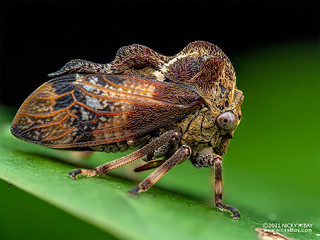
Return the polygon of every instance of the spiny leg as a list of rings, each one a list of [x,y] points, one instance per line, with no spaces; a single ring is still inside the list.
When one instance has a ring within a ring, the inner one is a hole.
[[[215,196],[215,204],[221,211],[226,210],[232,213],[233,220],[234,219],[240,218],[240,216],[239,211],[235,208],[231,206],[227,205],[224,205],[222,202],[222,194],[223,190],[222,181],[222,160],[220,156],[216,155],[214,157],[214,162],[215,180],[215,184],[214,188]]]
[[[77,175],[82,174],[82,175],[86,175],[89,177],[97,175],[101,175],[119,167],[134,161],[140,158],[149,154],[153,154],[153,152],[169,142],[177,143],[180,139],[181,133],[176,130],[170,130],[159,137],[155,139],[143,147],[132,153],[128,155],[97,167],[93,170],[83,169],[78,169],[74,170],[68,174],[74,179],[76,179]]]
[[[131,189],[128,193],[134,196],[138,196],[139,192],[144,192],[146,191],[153,185],[166,173],[180,162],[191,155],[191,149],[188,145],[183,145],[166,161],[158,168],[153,172],[144,180],[137,186]]]

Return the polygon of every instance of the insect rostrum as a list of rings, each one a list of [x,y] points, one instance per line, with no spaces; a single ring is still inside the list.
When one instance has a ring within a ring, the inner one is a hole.
[[[80,174],[89,176],[100,175],[128,163],[142,158],[147,163],[134,171],[141,171],[158,168],[128,193],[135,195],[147,190],[174,166],[189,159],[195,167],[213,167],[215,171],[215,204],[219,209],[231,211],[233,218],[241,217],[235,208],[222,204],[222,159],[241,117],[242,92],[236,88],[236,78],[234,69],[229,59],[218,47],[207,42],[199,41],[188,44],[178,55],[166,57],[142,45],[130,45],[119,49],[114,60],[107,64],[99,64],[83,60],[72,60],[61,69],[49,75],[54,78],[41,86],[30,95],[21,106],[11,126],[11,133],[22,140],[58,149],[104,151],[109,152],[124,151],[129,148],[139,148],[136,151],[126,156],[97,167],[93,170],[77,169],[68,174],[74,179]]]

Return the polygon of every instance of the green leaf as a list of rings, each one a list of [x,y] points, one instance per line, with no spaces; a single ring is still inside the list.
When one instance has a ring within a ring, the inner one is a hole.
[[[121,238],[140,239],[162,239],[166,238],[175,239],[189,239],[193,238],[206,239],[217,234],[216,229],[226,229],[230,227],[237,230],[233,233],[220,230],[219,236],[223,238],[232,237],[237,240],[240,231],[242,236],[248,239],[256,234],[252,230],[243,228],[243,221],[254,223],[251,219],[244,217],[242,221],[234,227],[235,221],[226,214],[221,213],[212,207],[188,197],[171,192],[155,188],[137,198],[130,197],[126,192],[136,184],[114,176],[87,178],[79,178],[76,182],[66,174],[75,167],[67,164],[25,152],[18,152],[0,146],[1,159],[0,164],[0,176],[5,180],[44,200],[49,202]],[[8,129],[2,139],[10,137]]]
[[[187,162],[176,167],[167,174],[152,188],[138,198],[131,197],[126,193],[148,173],[133,174],[131,170],[136,164],[117,170],[113,173],[100,177],[87,178],[82,177],[75,181],[70,178],[67,173],[78,166],[93,167],[124,155],[99,153],[91,155],[86,159],[78,158],[66,151],[58,151],[20,141],[12,136],[9,130],[13,111],[5,107],[0,107],[0,178],[49,203],[119,238],[132,239],[257,239],[254,227],[262,228],[264,223],[312,223],[311,232],[281,232],[285,235],[297,239],[316,239],[320,224],[319,217],[319,142],[319,110],[319,58],[317,42],[306,45],[294,44],[242,53],[230,58],[242,60],[233,62],[237,71],[239,89],[244,91],[243,119],[230,146],[224,162],[223,174],[224,180],[224,202],[238,208],[241,213],[241,219],[233,220],[228,213],[219,212],[212,203],[211,171],[207,169],[195,169]]]

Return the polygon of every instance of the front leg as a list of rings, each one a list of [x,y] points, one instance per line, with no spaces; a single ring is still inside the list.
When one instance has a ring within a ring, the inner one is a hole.
[[[205,168],[214,167],[215,177],[214,175],[215,181],[214,187],[215,199],[215,205],[222,211],[226,210],[232,213],[232,215],[233,219],[237,219],[241,217],[240,216],[239,211],[235,208],[231,206],[223,204],[222,201],[223,188],[222,179],[222,159],[220,156],[210,152],[211,153],[201,154],[197,154],[195,155],[190,158],[193,165],[198,168],[205,167]]]
[[[240,216],[239,211],[235,208],[231,206],[227,205],[224,205],[222,202],[222,194],[223,190],[222,181],[222,160],[220,156],[216,155],[213,157],[214,161],[215,181],[214,191],[215,193],[215,204],[219,209],[223,211],[226,210],[231,212],[232,214],[233,219],[237,219],[241,217]]]

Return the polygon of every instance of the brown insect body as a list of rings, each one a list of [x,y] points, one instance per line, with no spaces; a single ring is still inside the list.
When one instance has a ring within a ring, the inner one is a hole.
[[[41,86],[29,96],[20,108],[12,124],[11,130],[14,135],[21,139],[54,148],[114,152],[140,146],[136,152],[98,167],[94,170],[78,169],[69,174],[74,178],[79,174],[91,176],[104,173],[140,158],[149,163],[135,170],[140,171],[158,167],[151,175],[129,192],[135,195],[150,188],[159,178],[175,165],[189,158],[195,167],[215,167],[215,203],[222,210],[232,211],[234,219],[240,216],[235,208],[222,204],[221,159],[224,155],[235,130],[240,121],[241,115],[240,107],[243,99],[243,93],[236,88],[236,78],[232,64],[223,52],[215,45],[201,41],[190,43],[176,56],[168,57],[159,54],[147,47],[139,45],[131,45],[118,50],[115,60],[108,64],[98,64],[82,60],[72,60],[61,69],[49,76],[59,76]],[[160,156],[165,159],[156,161]]]

